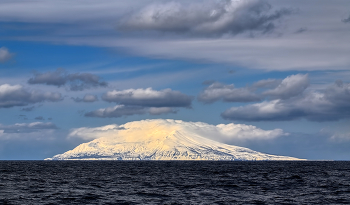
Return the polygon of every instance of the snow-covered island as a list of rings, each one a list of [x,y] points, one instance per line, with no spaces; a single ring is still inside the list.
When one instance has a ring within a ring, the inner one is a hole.
[[[56,155],[45,160],[225,160],[229,161],[236,160],[301,160],[293,157],[272,155],[259,152],[246,148],[222,143],[203,137],[211,134],[229,132],[232,127],[224,127],[225,125],[219,125],[215,126],[199,122],[186,122],[178,120],[168,120],[159,119],[155,120],[146,120],[131,122],[121,125],[110,125],[93,129],[94,128],[80,128],[73,131],[70,136],[79,135],[84,139],[94,139],[89,142],[81,144],[72,150]]]

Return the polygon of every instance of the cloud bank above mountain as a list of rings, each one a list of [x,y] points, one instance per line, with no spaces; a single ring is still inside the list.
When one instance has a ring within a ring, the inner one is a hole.
[[[202,122],[187,122],[180,120],[175,120],[169,119],[165,120],[161,119],[157,119],[153,120],[147,120],[135,121],[120,125],[113,124],[100,127],[84,127],[72,129],[68,137],[71,138],[80,138],[86,140],[91,140],[104,137],[109,138],[114,138],[118,139],[118,135],[125,136],[130,136],[130,140],[137,140],[143,136],[164,134],[165,135],[178,130],[179,131],[190,134],[197,134],[206,138],[221,142],[230,143],[237,141],[256,140],[267,140],[286,135],[281,129],[265,130],[256,127],[256,126],[241,124],[233,124],[235,123],[225,124],[213,125]]]

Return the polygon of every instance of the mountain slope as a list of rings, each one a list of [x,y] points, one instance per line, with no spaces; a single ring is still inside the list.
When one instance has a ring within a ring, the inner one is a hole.
[[[203,137],[198,133],[206,123],[190,123],[181,121],[169,120],[146,120],[126,124],[110,135],[93,140],[90,142],[81,144],[74,149],[47,159],[48,160],[75,160],[79,159],[84,160],[172,160],[299,160],[296,158],[288,157],[265,154],[241,147],[225,144]]]

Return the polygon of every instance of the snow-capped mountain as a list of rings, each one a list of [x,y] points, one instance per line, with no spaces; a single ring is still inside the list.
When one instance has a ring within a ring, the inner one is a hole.
[[[132,122],[119,126],[115,125],[111,125],[94,129],[90,128],[80,128],[73,131],[69,136],[79,136],[86,139],[97,138],[89,142],[81,144],[74,149],[45,160],[300,160],[292,157],[279,156],[261,153],[245,148],[221,143],[202,136],[231,130],[225,125],[219,125],[215,126],[204,123],[186,122],[175,120],[143,120],[141,121]],[[230,124],[232,129],[233,124]]]

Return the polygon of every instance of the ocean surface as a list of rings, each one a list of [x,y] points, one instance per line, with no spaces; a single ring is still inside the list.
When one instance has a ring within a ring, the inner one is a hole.
[[[258,162],[177,161],[0,161],[0,204],[350,204],[350,162],[324,162],[318,161],[286,162],[274,162],[270,161]]]

